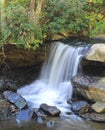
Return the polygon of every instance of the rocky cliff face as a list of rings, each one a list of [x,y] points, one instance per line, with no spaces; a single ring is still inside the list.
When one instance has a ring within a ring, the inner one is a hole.
[[[72,82],[73,85],[75,90],[77,91],[75,92],[90,100],[96,102],[96,101],[100,101],[105,102],[105,44],[103,43],[98,43],[100,44],[96,44],[92,45],[90,49],[86,55],[82,60],[81,63],[83,71],[82,77],[81,75],[79,75],[75,77],[73,77]]]
[[[43,45],[38,48],[34,51],[33,50],[29,50],[21,48],[17,48],[16,46],[12,44],[9,44],[5,46],[3,51],[2,49],[0,52],[0,79],[3,79],[4,82],[6,77],[7,81],[8,80],[15,82],[17,86],[21,86],[31,82],[35,80],[39,76],[41,68],[43,64],[46,57],[46,54],[49,49],[50,45]],[[0,81],[0,83],[4,88],[4,89],[6,88]],[[9,81],[8,83],[10,83]]]
[[[5,44],[4,50],[5,58],[5,62],[9,65],[15,67],[27,67],[35,65],[42,64],[44,62],[46,55],[46,51],[49,46],[50,45],[43,45],[41,46],[37,49],[35,51],[22,48],[18,48],[13,44],[7,44],[6,46]],[[2,51],[0,52],[1,54],[0,58],[2,61],[3,56],[2,55]]]

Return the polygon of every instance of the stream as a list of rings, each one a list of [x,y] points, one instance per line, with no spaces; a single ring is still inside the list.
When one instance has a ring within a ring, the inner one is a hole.
[[[105,130],[105,123],[98,123],[90,121],[87,121],[83,119],[73,115],[70,117],[62,117],[56,118],[52,117],[51,119],[51,117],[45,121],[42,122],[40,119],[36,121],[37,120],[33,120],[26,122],[22,121],[19,125],[16,120],[11,120],[1,121],[0,123],[0,127],[1,129],[0,130]]]
[[[49,105],[56,106],[60,109],[61,113],[59,117],[48,117],[43,119],[42,117],[35,118],[29,121],[22,121],[15,119],[16,118],[10,120],[0,121],[0,130],[105,130],[105,123],[94,122],[92,121],[81,118],[71,113],[70,107],[67,103],[67,100],[72,98],[72,92],[73,94],[72,86],[70,80],[73,76],[77,75],[78,71],[78,68],[79,60],[83,54],[84,47],[80,47],[76,48],[65,45],[59,42],[51,48],[50,55],[44,64],[39,78],[35,81],[28,85],[26,85],[18,89],[17,92],[19,94],[27,101],[29,109],[30,108],[39,108],[39,106],[43,103],[45,103]]]

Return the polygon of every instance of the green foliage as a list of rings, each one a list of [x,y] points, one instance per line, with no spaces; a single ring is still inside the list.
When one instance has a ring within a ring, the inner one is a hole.
[[[89,0],[90,4],[89,7],[89,11],[88,18],[90,22],[89,23],[89,33],[90,37],[92,37],[97,34],[104,33],[105,29],[105,20],[104,7],[105,9],[104,5],[103,0]]]
[[[78,36],[82,34],[83,35],[89,36],[91,37],[99,33],[103,33],[105,30],[105,12],[103,0],[64,0],[66,1],[60,0],[46,0],[44,4],[43,5],[43,9],[41,14],[39,23],[36,25],[31,18],[32,18],[32,15],[29,8],[30,6],[30,0],[6,0],[5,7],[5,17],[4,15],[5,22],[3,22],[2,27],[2,32],[0,32],[0,39],[2,44],[0,44],[1,45],[3,45],[3,43],[16,43],[17,47],[22,46],[26,48],[30,48],[34,49],[40,45],[43,41],[45,39],[52,36],[52,35],[60,33],[68,33],[70,37],[72,35],[76,35]]]
[[[51,35],[57,33],[66,32],[70,32],[72,34],[77,34],[81,31],[83,31],[87,29],[88,27],[88,20],[85,16],[87,12],[86,13],[85,9],[87,5],[87,2],[83,0],[77,1],[79,0],[72,0],[74,1],[70,0],[63,1],[53,0],[49,0],[47,5],[44,10],[44,14],[42,15],[42,22],[43,21],[44,21],[43,28],[45,28],[42,30],[47,31],[44,33],[50,33]],[[43,20],[44,19],[46,19],[47,20]]]
[[[4,26],[5,28],[2,32],[2,43],[16,43],[17,47],[18,47],[22,46],[26,48],[30,48],[34,49],[39,46],[40,43],[42,43],[42,34],[41,29],[39,25],[35,26],[35,24],[30,19],[28,15],[27,8],[27,3],[25,3],[24,7],[22,4],[26,1],[24,0],[17,0],[14,2],[15,1],[10,1],[9,6],[6,6],[5,13],[5,21],[6,21]],[[28,0],[27,1],[28,3]]]

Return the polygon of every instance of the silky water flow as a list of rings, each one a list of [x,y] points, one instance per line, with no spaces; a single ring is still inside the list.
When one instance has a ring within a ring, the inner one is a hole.
[[[28,103],[29,107],[34,108],[39,108],[42,103],[45,103],[49,105],[58,107],[61,111],[63,113],[70,111],[70,105],[66,103],[68,99],[71,99],[72,95],[72,86],[70,80],[71,78],[77,74],[78,68],[79,60],[82,55],[83,47],[72,47],[68,45],[66,45],[60,42],[57,42],[51,46],[51,50],[49,56],[46,60],[42,68],[41,75],[40,73],[40,78],[29,85],[27,85],[19,89],[18,90],[17,92],[24,98],[25,98]]]

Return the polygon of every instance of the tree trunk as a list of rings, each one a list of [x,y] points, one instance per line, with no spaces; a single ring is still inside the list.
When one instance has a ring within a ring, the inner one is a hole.
[[[30,20],[35,23],[35,9],[34,11],[35,7],[36,0],[31,0],[30,3],[30,7],[31,15]]]
[[[31,19],[34,23],[35,25],[38,24],[39,24],[39,20],[42,8],[44,1],[45,0],[31,0],[30,3]]]
[[[35,12],[35,23],[38,24],[39,23],[39,19],[41,14],[42,7],[44,2],[44,0],[38,0]]]
[[[1,31],[2,32],[4,30],[5,26],[5,0],[1,0],[0,2],[1,8],[0,12],[1,18],[0,24],[1,28],[0,32]]]

